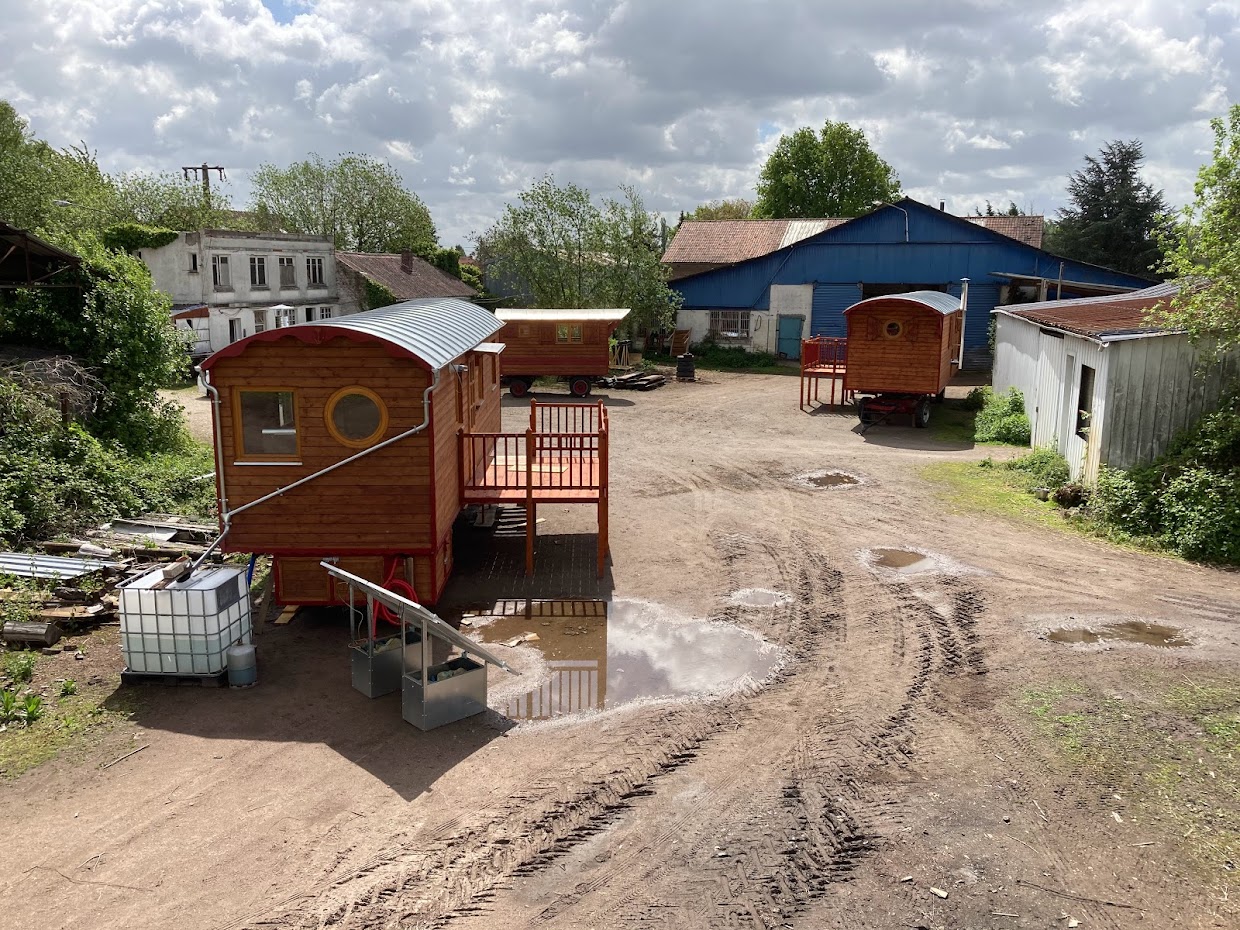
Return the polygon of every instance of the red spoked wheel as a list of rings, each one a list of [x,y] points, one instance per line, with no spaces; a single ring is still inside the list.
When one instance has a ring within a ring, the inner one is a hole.
[[[569,381],[570,394],[579,397],[584,397],[590,394],[592,384],[590,378],[583,376],[573,376]]]

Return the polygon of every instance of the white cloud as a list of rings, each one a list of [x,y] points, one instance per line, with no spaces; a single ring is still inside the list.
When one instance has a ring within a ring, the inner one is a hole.
[[[622,183],[638,184],[651,207],[673,216],[706,200],[753,195],[758,169],[782,132],[836,118],[861,127],[914,195],[958,210],[1010,200],[1052,213],[1063,202],[1065,177],[1108,140],[1140,138],[1149,154],[1149,178],[1175,203],[1190,197],[1193,177],[1209,150],[1208,119],[1239,98],[1240,4],[1234,0],[1026,0],[967,0],[949,5],[900,0],[841,5],[804,0],[721,5],[715,0],[564,0],[477,0],[469,4],[437,0],[96,0],[6,0],[6,57],[0,64],[0,96],[13,102],[39,135],[60,146],[85,139],[109,170],[176,168],[205,160],[228,167],[238,200],[245,201],[247,173],[258,165],[357,150],[390,160],[428,205],[446,242],[463,241],[492,222],[516,191],[548,170],[608,196]]]

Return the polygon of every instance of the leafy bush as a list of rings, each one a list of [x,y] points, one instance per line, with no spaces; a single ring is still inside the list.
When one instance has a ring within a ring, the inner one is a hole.
[[[984,400],[984,404],[975,420],[975,437],[978,442],[998,442],[1016,445],[1026,445],[1030,442],[1031,428],[1029,419],[1025,413],[1022,393],[1017,388],[1010,388],[1005,394],[996,395],[991,392]]]
[[[1048,447],[1041,447],[1010,461],[1003,463],[1002,468],[1020,473],[1027,489],[1040,488],[1057,488],[1065,484],[1069,477],[1069,467],[1067,461],[1056,451]]]
[[[1079,507],[1089,499],[1089,489],[1078,483],[1066,483],[1055,489],[1052,496],[1054,501],[1060,506],[1066,508]]]
[[[60,695],[63,697],[71,696],[77,693],[77,687],[76,682],[72,679],[67,679],[62,682],[60,690]]]
[[[22,714],[27,726],[34,723],[43,715],[42,704],[42,698],[37,695],[27,695],[25,699]]]
[[[1090,515],[1102,525],[1134,537],[1151,539],[1186,558],[1240,564],[1240,401],[1232,400],[1219,410],[1204,417],[1196,425],[1175,438],[1164,455],[1150,465],[1126,471],[1102,468],[1090,504]]]
[[[739,346],[731,345],[727,346],[705,341],[692,347],[691,351],[695,358],[695,362],[699,367],[715,369],[747,369],[775,367],[780,363],[778,357],[770,353],[760,352],[750,352]]]
[[[974,411],[980,411],[986,404],[988,400],[994,396],[992,388],[989,385],[973,388],[961,403],[963,409]]]
[[[102,240],[105,246],[110,249],[131,253],[143,248],[156,249],[177,241],[179,233],[174,230],[149,226],[133,222],[112,225],[103,231]]]
[[[31,682],[36,663],[36,659],[33,654],[26,652],[14,652],[6,655],[4,663],[5,674],[15,683],[26,683]]]
[[[15,690],[6,689],[0,692],[0,724],[7,724],[17,719],[18,714],[17,703],[17,694]]]

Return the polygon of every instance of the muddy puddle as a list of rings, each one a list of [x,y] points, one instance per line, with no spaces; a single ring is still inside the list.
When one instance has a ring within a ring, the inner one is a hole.
[[[613,601],[503,601],[491,611],[465,617],[463,627],[489,644],[537,649],[544,661],[546,674],[539,675],[535,687],[524,693],[492,697],[493,708],[513,720],[542,720],[588,711],[610,710],[630,703],[705,696],[764,679],[778,663],[779,649],[757,636],[731,625],[692,620],[671,615],[660,605],[640,601],[619,600]]]
[[[1192,642],[1179,628],[1141,621],[1129,621],[1103,625],[1096,628],[1063,628],[1050,631],[1046,637],[1050,641],[1062,644],[1094,644],[1102,642],[1125,642],[1164,648],[1178,648],[1191,646]]]
[[[799,483],[817,489],[829,489],[853,486],[861,484],[861,479],[854,475],[840,471],[827,471],[823,472],[813,472],[796,476],[795,480]]]
[[[786,605],[792,601],[791,596],[780,592],[767,589],[752,588],[739,590],[730,595],[728,599],[733,605],[756,608],[768,608]]]
[[[934,560],[924,553],[906,549],[878,548],[870,550],[870,561],[874,566],[893,570],[903,574],[913,574],[935,570],[937,566]]]

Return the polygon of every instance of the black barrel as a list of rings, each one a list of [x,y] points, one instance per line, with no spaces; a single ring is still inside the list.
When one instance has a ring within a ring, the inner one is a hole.
[[[690,353],[686,353],[677,357],[676,379],[680,381],[695,381],[695,365],[694,356]]]

